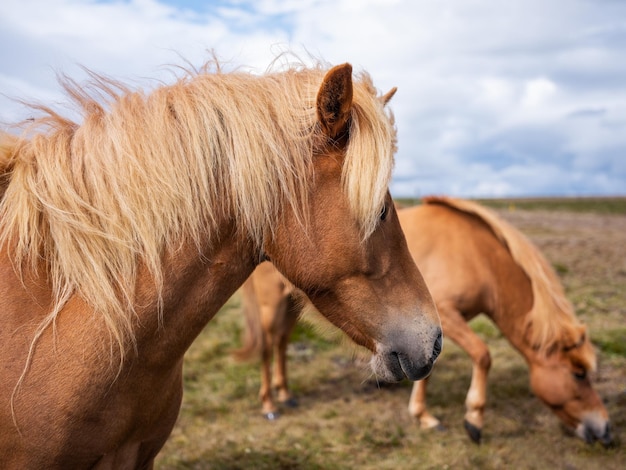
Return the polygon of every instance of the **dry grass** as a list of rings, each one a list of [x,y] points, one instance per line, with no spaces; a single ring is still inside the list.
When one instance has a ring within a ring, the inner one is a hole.
[[[526,364],[488,320],[477,318],[471,325],[489,344],[494,360],[490,376],[482,445],[471,444],[462,426],[465,394],[470,381],[470,361],[463,351],[450,342],[445,344],[441,360],[429,386],[429,408],[448,428],[444,431],[422,431],[406,412],[411,383],[376,384],[365,364],[353,359],[346,348],[322,338],[305,325],[299,326],[290,351],[291,385],[301,404],[297,409],[284,409],[281,419],[270,423],[261,416],[258,398],[259,374],[258,364],[236,364],[228,352],[237,346],[243,321],[237,293],[207,327],[186,355],[184,400],[178,423],[157,461],[157,469],[388,469],[501,468],[626,469],[626,444],[607,450],[598,444],[589,446],[565,432],[554,415],[529,392]],[[540,248],[557,269],[580,318],[588,324],[599,355],[599,370],[594,382],[608,409],[618,441],[626,426],[626,213],[618,206],[618,210],[584,212],[550,208],[549,200],[531,211],[503,203],[500,214],[527,234]]]

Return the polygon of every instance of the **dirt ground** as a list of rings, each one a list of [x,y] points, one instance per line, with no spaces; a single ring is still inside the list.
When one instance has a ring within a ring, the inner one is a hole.
[[[282,417],[273,423],[262,418],[258,399],[259,373],[258,364],[237,364],[227,352],[238,346],[243,319],[238,295],[234,296],[193,345],[185,360],[185,396],[178,423],[155,465],[160,469],[445,469],[616,469],[626,469],[626,248],[626,214],[609,215],[542,210],[522,210],[511,208],[497,211],[534,241],[557,270],[579,317],[589,326],[591,338],[598,350],[598,369],[593,381],[610,414],[617,445],[607,450],[598,444],[587,445],[564,430],[555,416],[530,393],[526,364],[487,320],[475,320],[472,324],[489,345],[494,361],[489,378],[488,399],[482,445],[474,445],[467,437],[463,428],[464,401],[471,374],[471,364],[464,352],[448,341],[429,387],[428,401],[431,412],[442,420],[445,431],[422,431],[408,414],[407,405],[412,384],[406,382],[392,385],[375,383],[367,367],[348,348],[307,334],[293,342],[289,355],[292,388],[299,401],[299,408],[282,410]]]

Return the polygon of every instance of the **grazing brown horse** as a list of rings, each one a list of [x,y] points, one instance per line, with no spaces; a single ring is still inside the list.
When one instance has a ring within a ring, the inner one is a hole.
[[[531,386],[536,395],[569,427],[580,437],[588,442],[599,440],[606,446],[612,442],[607,412],[600,398],[593,388],[588,374],[596,367],[595,354],[584,326],[578,322],[555,273],[536,247],[517,230],[490,211],[473,202],[448,198],[426,198],[423,205],[399,210],[399,218],[412,254],[427,282],[440,313],[444,334],[468,352],[473,362],[473,375],[466,401],[465,427],[474,442],[480,442],[486,396],[486,382],[491,360],[488,348],[466,323],[480,313],[486,314],[524,357],[529,365]],[[268,276],[267,267],[259,266],[248,281],[244,296],[245,303],[264,302],[262,321],[248,318],[248,335],[263,339],[259,344],[263,349],[263,362],[272,359],[266,348],[270,343],[280,344],[276,382],[280,400],[292,400],[287,387],[284,355],[287,338],[300,311],[300,304],[268,295],[269,290],[278,290],[277,273]],[[426,410],[425,397],[427,380],[415,382],[408,409],[424,428],[436,427],[440,422]],[[268,364],[264,364],[261,389],[263,412],[274,418],[276,411],[269,385]],[[254,344],[248,339],[241,350],[253,352]],[[247,307],[247,318],[257,314],[253,308]],[[281,323],[290,327],[282,331],[279,327]],[[265,330],[265,336],[260,336],[261,329]]]
[[[147,93],[129,90],[114,81],[97,76],[87,89],[67,80],[64,87],[84,115],[79,125],[41,106],[44,116],[28,122],[22,138],[2,136],[0,160],[0,351],[2,374],[0,385],[0,460],[2,468],[150,468],[175,423],[182,398],[182,365],[184,352],[211,318],[263,259],[270,258],[286,277],[306,293],[324,315],[357,342],[373,351],[373,371],[384,380],[421,379],[430,371],[440,348],[441,332],[435,305],[410,255],[387,189],[396,145],[392,117],[383,109],[391,94],[379,98],[367,73],[353,77],[350,64],[329,69],[300,67],[261,75],[213,72],[208,67]]]

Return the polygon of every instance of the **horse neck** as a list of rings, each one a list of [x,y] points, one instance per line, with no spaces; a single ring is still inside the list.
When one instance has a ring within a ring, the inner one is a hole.
[[[163,268],[164,276],[161,298],[155,297],[155,289],[146,268],[141,269],[137,286],[137,305],[144,306],[137,309],[138,317],[141,328],[137,337],[138,351],[157,363],[168,363],[181,357],[208,322],[219,310],[253,271],[255,264],[251,243],[240,241],[235,235],[236,230],[225,230],[222,235],[213,238],[210,246],[198,247],[194,242],[184,243],[180,247],[166,255]],[[162,318],[155,314],[160,304]]]
[[[494,322],[512,345],[529,361],[534,353],[532,348],[526,341],[527,318],[533,305],[533,292],[530,279],[520,266],[510,257],[504,262],[499,262],[494,268],[494,277],[496,283],[494,307],[488,315]]]

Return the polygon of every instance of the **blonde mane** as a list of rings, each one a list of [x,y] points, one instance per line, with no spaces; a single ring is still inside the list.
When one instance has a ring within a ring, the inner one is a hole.
[[[326,71],[319,64],[313,68],[295,67],[259,76],[244,72],[222,73],[216,63],[210,63],[197,72],[188,72],[173,84],[160,86],[151,92],[131,91],[120,83],[95,74],[86,87],[66,78],[61,83],[83,117],[80,125],[43,106],[33,106],[45,115],[25,123],[24,138],[1,136],[0,170],[7,181],[0,205],[0,244],[11,253],[16,267],[39,269],[44,259],[56,300],[54,309],[40,328],[38,334],[54,322],[57,314],[72,295],[80,295],[103,316],[122,357],[134,340],[132,325],[135,279],[140,263],[148,267],[159,293],[162,285],[161,255],[185,239],[200,244],[224,216],[232,217],[247,236],[260,248],[280,210],[289,206],[306,225],[307,199],[313,174],[313,150],[319,147],[320,131],[316,123],[316,95]],[[386,113],[369,76],[363,72],[355,77],[352,114],[342,179],[349,203],[365,239],[374,231],[391,175],[396,134],[390,114]]]
[[[520,266],[530,279],[533,295],[533,306],[526,316],[526,325],[527,339],[532,346],[542,353],[548,353],[558,346],[565,346],[564,342],[569,340],[571,336],[567,334],[580,324],[574,314],[573,307],[566,297],[560,280],[546,259],[531,241],[519,231],[505,221],[496,216],[492,211],[476,203],[470,201],[445,197],[429,197],[424,199],[424,203],[445,205],[477,217],[483,221],[492,231],[496,237],[510,253],[515,262]]]

